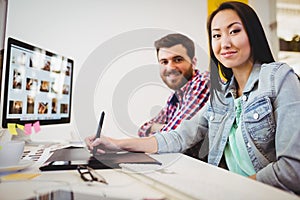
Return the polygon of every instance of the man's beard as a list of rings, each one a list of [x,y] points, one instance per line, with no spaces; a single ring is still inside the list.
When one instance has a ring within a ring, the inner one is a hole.
[[[191,66],[190,70],[186,71],[184,74],[180,71],[174,69],[167,71],[163,74],[162,79],[167,86],[171,89],[174,90],[178,90],[185,85],[188,81],[192,79],[193,75],[193,69]],[[177,77],[173,80],[169,80],[170,75],[171,76],[175,76]]]

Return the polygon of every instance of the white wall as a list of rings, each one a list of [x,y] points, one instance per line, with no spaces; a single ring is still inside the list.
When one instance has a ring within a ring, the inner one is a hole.
[[[276,0],[249,0],[249,5],[250,5],[254,8],[257,13],[258,16],[262,23],[265,32],[275,60],[278,60],[279,45],[279,41],[277,35],[277,28],[276,9],[277,11],[276,4]]]
[[[57,129],[49,126],[42,127],[42,133],[34,136],[35,139],[64,137],[64,131],[69,135],[70,129],[80,132],[81,137],[94,133],[101,110],[106,110],[106,116],[104,128],[104,134],[124,136],[130,134],[135,135],[137,127],[143,122],[151,117],[164,103],[170,92],[159,79],[156,57],[152,42],[170,32],[180,32],[189,36],[203,49],[197,47],[199,66],[201,70],[207,69],[208,57],[206,51],[207,47],[205,27],[206,15],[206,1],[190,0],[153,0],[149,1],[131,0],[112,0],[108,1],[100,0],[53,0],[49,1],[43,0],[14,0],[8,2],[6,37],[13,37],[75,59],[75,91],[74,95],[72,126],[66,129],[61,126]]]
[[[4,39],[6,20],[5,22],[6,18],[6,14],[7,4],[7,0],[0,0],[0,49],[1,51],[4,47]]]

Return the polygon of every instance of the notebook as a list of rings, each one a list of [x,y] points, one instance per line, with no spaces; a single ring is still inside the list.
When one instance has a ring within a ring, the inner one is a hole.
[[[43,165],[39,168],[41,171],[60,170],[66,170],[77,169],[77,165],[83,165],[88,166],[94,169],[105,169],[120,168],[120,164],[156,164],[161,165],[161,163],[155,159],[144,153],[137,152],[123,152],[100,154],[92,156],[88,150],[84,148],[65,148],[63,149],[59,149],[54,152]]]

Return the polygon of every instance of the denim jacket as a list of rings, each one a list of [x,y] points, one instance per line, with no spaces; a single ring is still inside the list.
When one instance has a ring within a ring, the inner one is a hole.
[[[241,128],[246,147],[255,170],[257,180],[270,185],[300,194],[300,87],[300,83],[292,69],[287,65],[282,63],[274,62],[274,63],[259,65],[254,65],[243,92],[242,99],[242,108],[241,117],[242,123]],[[230,130],[235,120],[234,99],[236,90],[233,77],[229,85],[227,85],[223,94],[219,93],[219,98],[215,97],[212,102],[208,102],[204,108],[195,116],[190,120],[185,120],[175,131],[157,133],[155,136],[158,143],[158,153],[167,152],[181,152],[190,147],[197,142],[208,138],[209,142],[208,159],[208,163],[218,166],[222,158]]]

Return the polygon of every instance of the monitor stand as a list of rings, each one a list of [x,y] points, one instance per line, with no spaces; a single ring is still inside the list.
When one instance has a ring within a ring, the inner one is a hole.
[[[28,145],[36,146],[43,145],[49,145],[56,144],[56,142],[42,141],[34,141],[32,140],[30,135],[26,134],[25,133],[24,131],[20,129],[16,129],[18,134],[16,135],[12,135],[12,140],[18,140],[25,141],[25,144]],[[9,131],[7,130],[6,130],[7,132]]]

